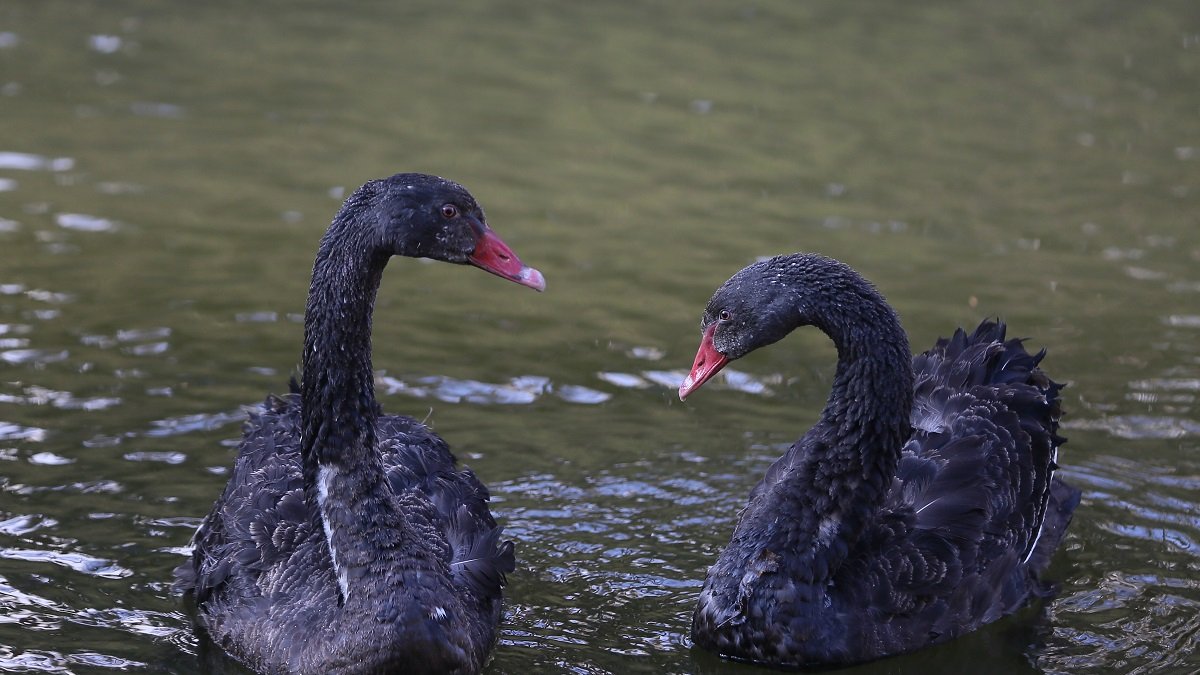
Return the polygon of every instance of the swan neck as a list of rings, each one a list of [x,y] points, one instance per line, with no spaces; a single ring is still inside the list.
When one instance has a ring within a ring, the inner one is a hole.
[[[303,424],[302,449],[306,476],[311,486],[318,464],[353,465],[374,457],[376,407],[371,354],[371,332],[374,303],[387,257],[378,255],[368,246],[354,238],[351,230],[331,227],[323,239],[314,266],[306,310],[301,402]]]
[[[803,565],[815,584],[831,578],[871,522],[875,519],[893,479],[902,449],[911,432],[909,417],[912,408],[914,378],[908,341],[896,315],[877,292],[864,283],[837,295],[837,302],[824,302],[824,311],[810,312],[811,322],[832,338],[838,352],[838,364],[831,391],[818,423],[780,460],[793,468],[783,480],[788,485],[782,491],[804,516],[798,528],[808,543]]]
[[[890,316],[878,318],[886,322],[882,325],[865,323],[835,339],[838,355],[838,363],[830,393],[821,417],[821,424],[832,430],[839,446],[847,450],[857,446],[868,452],[898,454],[901,446],[911,432],[909,420],[912,404],[914,379],[908,342],[896,318],[889,310]]]
[[[353,236],[353,230],[339,229],[337,220],[322,241],[314,267],[306,312],[301,397],[302,438],[301,450],[307,498],[317,507],[342,603],[370,596],[372,569],[388,568],[387,560],[413,547],[401,545],[416,536],[396,507],[375,442],[378,408],[374,393],[371,353],[371,326],[375,298],[387,259]]]
[[[836,278],[837,282],[824,286],[810,284],[820,289],[810,294],[802,311],[812,324],[821,330],[833,341],[838,353],[838,363],[832,387],[819,424],[830,432],[838,450],[860,454],[897,454],[910,433],[909,420],[912,405],[914,377],[909,343],[898,316],[879,292],[864,279],[848,268],[842,268]]]
[[[910,421],[914,380],[908,342],[895,314],[881,301],[860,309],[862,316],[826,332],[834,339],[840,358],[828,401],[811,435],[820,439],[805,471],[810,496],[821,495],[808,501],[815,512],[816,537],[831,546],[826,566],[830,574],[875,517],[893,480],[903,445],[911,434]]]

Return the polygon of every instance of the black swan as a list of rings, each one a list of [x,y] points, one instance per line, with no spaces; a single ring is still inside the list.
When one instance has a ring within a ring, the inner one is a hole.
[[[545,289],[542,274],[522,263],[488,226],[482,210],[466,189],[448,180],[420,174],[401,174],[364,184],[346,200],[319,244],[306,308],[302,381],[287,396],[270,397],[250,415],[228,485],[194,536],[192,558],[176,570],[176,588],[194,597],[198,621],[217,645],[250,668],[266,673],[474,673],[480,670],[495,640],[505,573],[514,570],[513,546],[505,540],[487,507],[488,491],[469,469],[459,469],[445,442],[416,419],[381,414],[374,395],[371,349],[372,312],[383,269],[392,255],[429,258],[477,267],[538,291]]]
[[[828,335],[837,347],[838,363],[830,396],[817,424],[777,459],[751,493],[730,542],[709,571],[693,617],[691,636],[696,644],[732,659],[789,667],[842,665],[902,653],[950,640],[1012,612],[1051,589],[1039,578],[1063,537],[1081,493],[1055,477],[1061,388],[1038,368],[1045,351],[1030,356],[1018,339],[1005,340],[1005,324],[985,320],[970,336],[961,329],[914,359],[896,314],[869,282],[841,262],[813,254],[792,254],[754,263],[737,273],[715,292],[702,316],[702,341],[690,373],[678,391],[683,399],[731,361],[779,340],[800,326],[813,325]]]

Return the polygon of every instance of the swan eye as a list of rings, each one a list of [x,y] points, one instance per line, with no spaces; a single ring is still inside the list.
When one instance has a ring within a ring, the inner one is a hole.
[[[729,322],[732,318],[731,313],[727,310],[722,310],[719,314],[719,320],[723,322]]]
[[[459,209],[455,205],[447,203],[441,207],[441,215],[446,219],[453,219],[459,215]]]

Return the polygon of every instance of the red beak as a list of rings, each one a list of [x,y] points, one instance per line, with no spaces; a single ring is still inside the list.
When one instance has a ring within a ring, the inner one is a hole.
[[[716,327],[715,322],[705,331],[690,373],[679,388],[679,396],[682,401],[693,391],[701,386],[730,362],[728,358],[716,350],[711,339]]]
[[[491,273],[540,292],[545,290],[545,281],[543,275],[534,268],[525,266],[511,249],[489,228],[485,225],[482,233],[476,243],[474,252],[468,257],[469,263]]]

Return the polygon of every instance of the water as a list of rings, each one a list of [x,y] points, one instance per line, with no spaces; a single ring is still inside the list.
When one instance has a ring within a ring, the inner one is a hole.
[[[1063,587],[1055,601],[946,646],[857,668],[860,673],[956,672],[1189,673],[1200,669],[1200,410],[1200,15],[1193,3],[788,3],[487,3],[359,3],[347,10],[315,3],[14,2],[0,6],[0,664],[2,672],[237,672],[205,651],[168,582],[194,528],[224,484],[243,406],[284,388],[298,358],[302,307],[314,244],[343,196],[366,179],[410,169],[463,181],[485,205],[494,228],[549,281],[541,296],[473,271],[399,260],[388,269],[377,310],[375,357],[384,407],[429,420],[489,485],[520,559],[491,673],[757,672],[691,649],[685,630],[705,569],[726,541],[746,493],[772,459],[816,418],[833,372],[833,348],[811,330],[738,363],[738,373],[680,405],[672,392],[695,353],[699,313],[715,286],[756,256],[806,249],[845,259],[875,281],[901,313],[915,347],[993,314],[1049,352],[1047,368],[1068,386],[1064,471],[1085,496],[1054,570]]]

